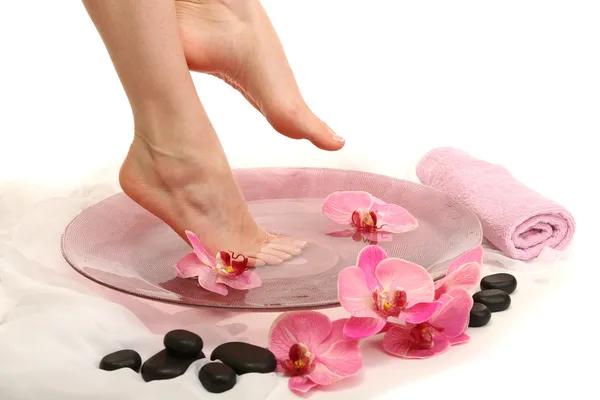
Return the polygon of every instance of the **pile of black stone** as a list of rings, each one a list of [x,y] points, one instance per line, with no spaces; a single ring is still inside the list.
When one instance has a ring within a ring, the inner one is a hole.
[[[106,356],[100,361],[100,369],[111,371],[123,368],[128,368],[141,373],[142,378],[147,382],[157,380],[173,379],[184,374],[192,363],[205,358],[202,338],[196,334],[185,330],[174,330],[166,334],[163,342],[165,348],[147,360],[142,364],[141,356],[135,351],[130,349],[117,351]],[[233,388],[237,381],[237,376],[247,373],[269,373],[275,371],[277,363],[274,354],[267,349],[243,342],[229,342],[216,347],[211,355],[210,362],[204,365],[200,370],[198,376],[200,382],[207,391],[213,393],[223,393]]]
[[[506,273],[496,273],[498,274],[489,275],[483,278],[480,283],[481,290],[473,295],[474,302],[470,314],[469,327],[481,327],[487,325],[490,321],[493,313],[507,310],[511,304],[511,294],[517,289],[517,280],[513,275]]]

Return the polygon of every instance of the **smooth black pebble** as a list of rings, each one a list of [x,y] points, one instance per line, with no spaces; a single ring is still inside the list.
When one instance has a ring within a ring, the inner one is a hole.
[[[480,283],[481,290],[498,289],[503,291],[509,294],[513,293],[517,287],[517,282],[516,278],[512,275],[507,273],[496,273],[498,274],[489,275],[483,278]]]
[[[150,358],[142,365],[141,372],[142,378],[147,382],[158,380],[163,380],[175,378],[185,373],[191,364],[197,360],[205,357],[201,351],[195,358],[181,358],[172,356],[164,349]]]
[[[492,314],[489,308],[485,305],[480,303],[474,302],[472,308],[470,312],[469,327],[482,327],[488,324],[491,319]]]
[[[235,386],[237,379],[236,373],[228,366],[222,363],[216,362],[212,362],[204,365],[200,370],[198,376],[201,383],[206,390],[211,393],[222,393],[231,389]]]
[[[247,373],[269,373],[275,371],[277,364],[276,359],[273,353],[267,349],[243,342],[229,342],[221,345],[214,349],[211,355],[211,361],[218,360],[227,365],[234,370],[236,374],[241,375]]]
[[[480,303],[488,307],[491,312],[498,312],[503,311],[509,308],[511,303],[511,298],[509,294],[501,290],[497,289],[490,289],[484,290],[478,292],[473,295],[473,302]]]
[[[112,371],[124,368],[129,368],[135,371],[135,372],[139,372],[142,362],[141,356],[135,351],[126,349],[128,350],[121,350],[107,355],[100,360],[99,368],[106,371]]]
[[[201,337],[192,332],[184,330],[173,330],[166,334],[163,341],[165,348],[172,356],[184,358],[196,358],[203,348],[203,341]]]

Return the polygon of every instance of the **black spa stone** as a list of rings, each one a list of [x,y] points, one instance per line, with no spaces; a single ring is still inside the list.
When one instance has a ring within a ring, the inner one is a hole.
[[[212,362],[204,365],[200,370],[198,376],[200,382],[207,391],[211,393],[222,393],[231,389],[235,386],[237,379],[236,373],[228,366],[219,362]]]
[[[195,358],[203,350],[203,341],[201,337],[192,332],[184,330],[173,330],[166,334],[163,341],[165,348],[169,354],[175,357],[186,358]]]
[[[99,364],[99,368],[106,371],[112,371],[124,368],[129,368],[136,372],[139,372],[142,362],[141,356],[137,352],[133,350],[126,349],[114,352],[103,357]]]
[[[498,312],[503,311],[509,308],[511,303],[511,298],[509,294],[501,290],[497,289],[490,289],[484,290],[478,292],[473,295],[473,302],[484,304],[492,312]]]
[[[489,308],[485,305],[480,303],[474,302],[472,308],[470,312],[469,327],[482,327],[486,325],[490,322],[492,314]]]
[[[197,360],[205,357],[201,351],[195,358],[181,358],[172,356],[164,349],[150,358],[142,365],[141,372],[142,378],[147,382],[158,380],[163,380],[172,379],[184,374],[192,363]]]
[[[507,273],[496,273],[498,274],[489,275],[483,278],[480,283],[481,290],[494,289],[498,289],[503,291],[509,294],[513,293],[517,287],[517,282],[516,278],[512,275]]]
[[[229,342],[221,345],[215,348],[211,355],[211,361],[219,360],[234,370],[236,374],[241,375],[247,373],[269,373],[275,371],[277,364],[276,359],[273,353],[267,349],[243,342]]]

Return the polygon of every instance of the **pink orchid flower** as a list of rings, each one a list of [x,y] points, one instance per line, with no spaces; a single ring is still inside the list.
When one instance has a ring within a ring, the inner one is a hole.
[[[278,361],[278,371],[286,373],[291,376],[288,385],[291,391],[304,393],[317,386],[324,386],[332,384],[353,375],[362,368],[362,356],[359,349],[358,341],[346,339],[342,332],[346,319],[337,320],[333,322],[325,315],[314,311],[287,312],[275,320],[269,332],[269,349],[275,356]]]
[[[186,255],[176,264],[175,271],[177,276],[181,278],[197,278],[201,287],[212,292],[225,296],[228,294],[228,287],[239,290],[248,290],[261,286],[262,283],[259,277],[253,269],[248,268],[248,259],[242,255],[235,256],[234,253],[220,252],[214,257],[207,252],[200,242],[196,235],[189,231],[186,231],[186,235],[192,245],[194,252]]]
[[[386,238],[385,233],[404,233],[415,229],[419,226],[417,220],[405,209],[398,205],[388,204],[366,192],[358,191],[343,191],[333,193],[327,197],[323,205],[323,214],[338,224],[347,225],[351,228],[348,232],[351,237],[354,231],[361,233],[365,239],[372,241],[378,241]],[[336,236],[344,236],[337,231]]]
[[[409,323],[420,323],[429,319],[440,307],[440,303],[434,301],[434,284],[431,277],[424,268],[416,264],[398,258],[388,258],[387,254],[381,247],[372,245],[364,248],[358,255],[357,266],[348,267],[340,272],[338,280],[338,290],[339,300],[342,307],[352,315],[344,327],[344,335],[351,339],[362,339],[379,333],[390,317]]]
[[[439,299],[441,295],[450,291],[456,288],[461,288],[469,291],[479,283],[481,272],[481,266],[483,259],[483,248],[480,246],[477,247],[465,253],[452,262],[448,268],[445,277],[435,282],[435,299]]]
[[[465,332],[468,326],[470,313],[473,303],[472,297],[465,290],[458,288],[442,295],[438,301],[443,305],[428,321],[420,324],[392,325],[385,334],[383,341],[383,348],[389,354],[403,358],[423,359],[444,353],[453,345],[464,343],[468,341],[469,337]]]

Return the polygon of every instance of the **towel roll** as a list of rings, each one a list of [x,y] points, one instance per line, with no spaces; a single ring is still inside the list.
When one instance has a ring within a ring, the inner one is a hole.
[[[500,165],[491,164],[473,157],[461,150],[450,148],[437,148],[426,154],[417,165],[417,175],[422,184],[436,188],[472,210],[480,219],[486,240],[510,258],[521,260],[530,260],[539,256],[546,246],[562,251],[571,243],[575,229],[575,220],[568,210],[527,187],[514,178],[510,172]]]

